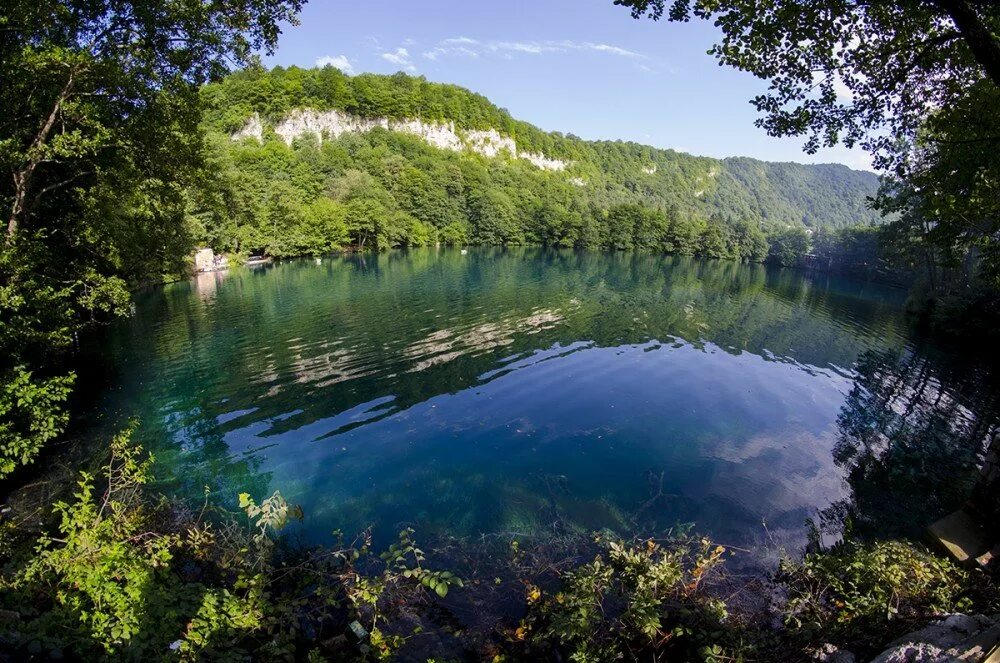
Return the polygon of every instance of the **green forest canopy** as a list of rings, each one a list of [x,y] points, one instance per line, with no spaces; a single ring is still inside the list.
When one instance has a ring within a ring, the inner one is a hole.
[[[622,141],[586,141],[574,136],[547,132],[517,120],[482,96],[459,87],[402,74],[349,76],[330,66],[319,69],[283,68],[242,70],[204,88],[207,128],[219,181],[206,191],[196,191],[191,209],[196,237],[223,251],[265,251],[278,256],[328,251],[348,243],[381,248],[439,241],[447,243],[526,244],[656,250],[761,261],[769,251],[763,235],[874,224],[880,218],[867,204],[878,188],[877,176],[832,164],[813,166],[790,163],[770,163],[747,158],[713,159]],[[437,149],[412,136],[380,130],[328,139],[302,135],[290,148],[270,130],[294,109],[337,110],[357,116],[453,123],[460,130],[494,129],[515,140],[519,151],[539,153],[569,162],[566,172],[548,172],[524,161]],[[256,113],[265,124],[264,141],[230,139]]]

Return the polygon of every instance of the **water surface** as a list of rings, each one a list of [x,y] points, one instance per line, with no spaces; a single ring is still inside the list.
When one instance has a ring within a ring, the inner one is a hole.
[[[703,262],[655,255],[509,250],[430,250],[304,260],[196,277],[140,296],[135,317],[114,328],[101,359],[112,369],[112,384],[101,405],[113,426],[133,415],[142,422],[136,438],[156,453],[161,484],[180,495],[201,496],[206,485],[224,500],[245,491],[259,498],[277,490],[306,511],[299,533],[309,541],[325,541],[334,528],[352,532],[371,525],[387,539],[402,525],[459,537],[488,533],[610,529],[625,534],[690,523],[724,543],[802,545],[807,517],[824,521],[832,532],[845,521],[905,529],[962,499],[975,474],[978,445],[994,424],[978,377],[966,369],[945,374],[940,353],[911,340],[901,310],[904,292],[865,283],[722,261]],[[912,474],[909,464],[946,466],[951,492]],[[933,443],[899,451],[897,442],[928,436],[934,430]]]

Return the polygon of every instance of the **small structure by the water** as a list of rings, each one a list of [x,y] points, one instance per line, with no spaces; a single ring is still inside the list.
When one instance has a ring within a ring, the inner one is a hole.
[[[196,272],[201,273],[225,270],[229,267],[228,260],[225,256],[215,255],[211,248],[203,248],[196,251],[194,258],[194,266]]]
[[[260,255],[248,257],[245,263],[248,266],[254,266],[270,264],[273,260],[270,256]]]

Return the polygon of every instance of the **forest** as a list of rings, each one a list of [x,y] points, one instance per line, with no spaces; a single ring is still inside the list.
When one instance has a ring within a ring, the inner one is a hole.
[[[827,268],[844,228],[851,228],[853,255],[836,252],[837,258],[861,269],[877,267],[873,245],[863,257],[857,249],[860,228],[872,228],[882,217],[869,206],[878,186],[876,176],[835,165],[777,164],[742,158],[715,160],[625,142],[591,142],[542,130],[516,120],[480,95],[452,85],[437,84],[405,74],[348,76],[329,65],[321,69],[280,68],[237,72],[203,89],[214,179],[208,188],[192,189],[192,238],[221,252],[266,253],[277,257],[324,253],[346,247],[380,249],[431,244],[533,245],[619,250],[641,250],[793,265],[815,245],[824,251]],[[288,145],[272,130],[287,114],[297,109],[338,110],[360,117],[415,120],[462,129],[494,130],[515,140],[517,149],[568,162],[566,171],[549,172],[507,153],[494,157],[437,148],[416,137],[380,128],[330,137],[306,132]],[[263,118],[262,141],[229,138],[253,117]]]

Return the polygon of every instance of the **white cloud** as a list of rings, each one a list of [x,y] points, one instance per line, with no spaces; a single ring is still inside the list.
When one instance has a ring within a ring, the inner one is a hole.
[[[497,40],[483,42],[464,36],[459,36],[441,40],[431,49],[422,53],[426,59],[435,60],[441,57],[463,57],[476,58],[486,54],[494,54],[508,59],[514,54],[539,55],[549,53],[591,52],[636,59],[647,59],[643,54],[610,44],[590,42],[579,42],[570,40],[518,41],[501,41]]]
[[[354,75],[354,68],[347,56],[343,55],[331,56],[327,55],[316,59],[315,66],[322,67],[330,65],[339,69],[349,75]]]
[[[829,73],[817,72],[813,72],[813,87],[817,95],[819,90],[828,83],[831,85],[837,102],[844,104],[852,103],[854,97],[854,93],[845,82],[839,72],[834,71]]]
[[[490,50],[503,52],[507,51],[534,54],[538,54],[548,52],[559,52],[566,49],[547,42],[491,42],[488,46]]]
[[[854,97],[854,93],[846,84],[838,74],[833,80],[833,88],[838,100],[843,102],[852,101]]]
[[[384,52],[380,55],[383,59],[408,71],[416,71],[416,68],[407,49],[403,47],[399,47],[393,52]]]
[[[619,47],[602,43],[593,43],[587,42],[582,45],[583,48],[595,51],[604,52],[615,55],[634,58],[645,58],[642,54]]]
[[[431,60],[435,60],[439,57],[456,57],[461,56],[475,58],[479,58],[479,52],[472,49],[461,46],[455,46],[447,47],[441,46],[422,53],[423,57]]]

